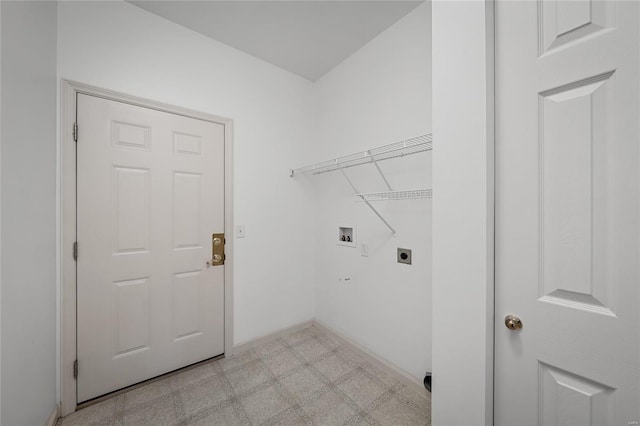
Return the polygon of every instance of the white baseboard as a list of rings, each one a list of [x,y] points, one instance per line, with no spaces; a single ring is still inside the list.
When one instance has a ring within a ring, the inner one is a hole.
[[[409,373],[385,359],[381,357],[349,338],[314,319],[312,322],[314,327],[318,328],[326,333],[331,334],[345,345],[353,349],[362,355],[372,364],[399,380],[406,385],[420,392],[428,393],[421,379],[416,378]]]
[[[301,330],[312,326],[314,320],[309,320],[302,323],[276,331],[276,332],[268,334],[234,346],[233,349],[233,354],[241,353],[258,345],[268,343],[281,337],[286,334]]]
[[[57,421],[60,416],[60,405],[56,405],[50,416],[45,424],[45,426],[55,426]]]

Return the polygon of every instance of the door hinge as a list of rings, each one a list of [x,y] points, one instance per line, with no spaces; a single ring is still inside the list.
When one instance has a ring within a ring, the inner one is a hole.
[[[78,140],[78,123],[76,122],[74,122],[73,127],[73,138],[76,143]]]
[[[77,260],[78,256],[78,244],[79,243],[75,242],[73,244],[73,256],[74,260]]]
[[[73,372],[74,378],[77,378],[78,376],[78,360],[75,360],[73,364]]]

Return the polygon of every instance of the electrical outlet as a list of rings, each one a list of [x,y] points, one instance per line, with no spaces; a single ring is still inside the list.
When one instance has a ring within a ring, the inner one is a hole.
[[[412,263],[412,253],[411,249],[399,248],[397,250],[397,262],[400,263],[411,265]]]
[[[363,243],[360,245],[361,251],[361,256],[366,257],[370,256],[369,255],[369,246],[367,243]]]

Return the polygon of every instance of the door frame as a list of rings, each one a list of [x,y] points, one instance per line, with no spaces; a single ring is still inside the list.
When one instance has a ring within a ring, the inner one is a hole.
[[[60,88],[60,121],[59,192],[58,196],[59,206],[57,223],[59,231],[59,252],[58,256],[60,285],[59,316],[60,326],[59,345],[59,380],[62,416],[72,413],[77,409],[77,383],[73,373],[74,362],[77,358],[76,319],[76,262],[73,256],[73,244],[76,240],[76,225],[77,221],[76,202],[76,143],[73,136],[74,124],[76,120],[77,94],[83,94],[210,122],[224,126],[225,169],[224,196],[225,203],[224,220],[224,230],[226,237],[226,252],[233,254],[233,186],[232,178],[233,154],[233,123],[231,119],[192,110],[63,79]],[[225,260],[224,335],[224,356],[232,355],[233,343],[233,255]]]
[[[494,299],[494,143],[494,0],[452,1],[432,1],[432,47],[433,133],[434,137],[433,162],[433,186],[436,191],[433,204],[433,282],[432,291],[433,313],[432,369],[435,383],[432,398],[432,424],[453,425],[464,424],[493,425],[494,345],[495,314]],[[465,410],[458,409],[461,400],[466,401]]]

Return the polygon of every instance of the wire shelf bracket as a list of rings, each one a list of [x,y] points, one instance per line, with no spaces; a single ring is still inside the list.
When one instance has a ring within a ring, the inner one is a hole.
[[[394,191],[379,165],[379,161],[415,154],[432,150],[432,134],[426,134],[420,136],[376,148],[359,153],[349,155],[295,169],[290,169],[290,177],[302,174],[321,174],[336,171],[340,171],[343,176],[353,190],[356,201],[364,202],[395,236],[396,231],[370,202],[375,201],[409,199],[432,198],[432,189],[418,189]],[[345,172],[345,169],[364,164],[373,164],[388,190],[387,192],[360,193],[352,181]]]
[[[368,201],[363,198],[362,199],[362,200],[391,231],[395,236],[396,232],[394,228],[389,224],[377,210],[374,206],[372,206]],[[356,194],[359,192],[342,168],[340,170],[342,174],[345,178]]]

